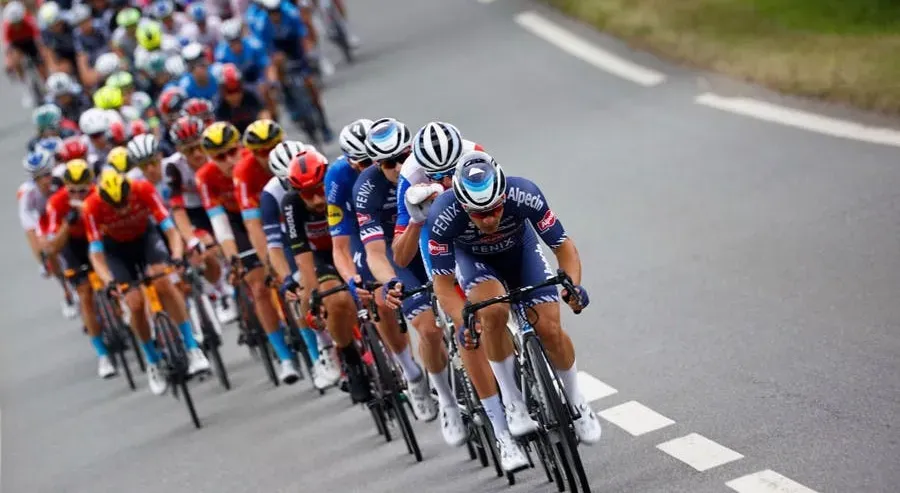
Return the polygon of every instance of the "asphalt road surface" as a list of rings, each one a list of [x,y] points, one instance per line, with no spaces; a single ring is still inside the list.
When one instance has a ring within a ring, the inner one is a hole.
[[[900,172],[895,148],[844,140],[754,120],[693,104],[697,74],[632,53],[600,35],[585,34],[590,41],[650,64],[670,77],[665,84],[648,89],[602,72],[516,26],[512,16],[525,9],[545,10],[525,0],[348,2],[363,45],[357,66],[340,67],[325,96],[336,128],[358,117],[396,116],[415,129],[432,118],[455,122],[467,138],[483,143],[511,175],[524,175],[540,184],[582,252],[592,305],[581,317],[565,316],[576,345],[579,367],[619,391],[592,403],[598,411],[634,400],[675,422],[635,437],[605,420],[602,443],[582,451],[595,492],[721,492],[732,479],[769,468],[818,492],[896,492],[900,474],[900,358],[897,218],[900,214]],[[5,110],[0,145],[7,159],[2,188],[9,201],[0,214],[0,229],[9,234],[0,261],[4,282],[0,344],[0,402],[3,492],[72,492],[421,492],[505,491],[509,486],[443,444],[434,424],[415,424],[426,460],[416,465],[398,441],[387,445],[375,433],[369,415],[335,389],[320,397],[305,383],[272,389],[260,365],[235,345],[235,328],[228,327],[226,353],[234,388],[226,393],[213,381],[193,384],[194,398],[206,427],[195,432],[180,401],[150,396],[142,376],[138,392],[128,391],[122,378],[100,382],[92,349],[76,323],[61,319],[57,286],[40,278],[22,240],[12,197],[23,176],[19,163],[31,125],[19,102],[20,90],[5,82],[0,97]],[[696,432],[744,456],[701,472],[656,448],[658,444]],[[551,491],[536,470],[521,474],[514,491]]]

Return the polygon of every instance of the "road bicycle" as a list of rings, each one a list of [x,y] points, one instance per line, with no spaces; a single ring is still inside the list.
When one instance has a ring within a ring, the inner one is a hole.
[[[186,283],[186,293],[188,304],[188,311],[193,323],[195,338],[203,351],[212,362],[215,373],[220,383],[225,390],[230,390],[231,384],[220,350],[222,343],[222,327],[216,315],[212,302],[209,297],[205,295],[204,283],[201,272],[195,267],[189,265],[182,276]]]

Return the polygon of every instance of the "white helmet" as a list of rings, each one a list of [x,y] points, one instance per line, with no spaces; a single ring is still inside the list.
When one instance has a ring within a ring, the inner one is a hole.
[[[374,121],[367,119],[358,119],[344,127],[339,134],[339,142],[342,152],[350,159],[357,161],[368,159],[368,153],[366,149],[366,138],[370,129],[371,129]]]
[[[392,118],[383,118],[374,122],[366,138],[366,148],[368,156],[374,161],[380,161],[395,158],[401,154],[409,148],[411,143],[411,135],[406,125]]]
[[[268,10],[274,10],[278,8],[281,4],[281,0],[257,0],[257,3],[265,9]]]
[[[49,75],[46,81],[47,92],[53,97],[65,94],[71,94],[75,93],[75,83],[71,76],[64,72],[56,72]]]
[[[121,62],[119,56],[112,52],[107,52],[99,55],[94,64],[94,69],[98,72],[101,77],[106,77],[119,70],[121,66]]]
[[[180,53],[185,62],[190,63],[201,59],[204,55],[204,47],[200,43],[192,42],[182,48]]]
[[[505,198],[506,188],[506,178],[504,172],[491,156],[481,151],[469,151],[461,156],[456,165],[456,170],[452,179],[452,187],[454,195],[464,209],[469,212],[476,212],[489,210],[495,207]]]
[[[28,173],[36,177],[52,173],[53,169],[55,166],[55,157],[49,152],[41,149],[29,153],[23,160],[23,166]]]
[[[129,105],[122,105],[118,110],[118,112],[125,121],[130,122],[141,118],[141,112],[136,107]]]
[[[26,13],[24,5],[20,2],[14,0],[6,5],[3,10],[3,17],[7,22],[15,24],[23,21]]]
[[[42,4],[37,13],[39,27],[43,30],[51,26],[61,19],[61,10],[59,6],[56,2],[47,2]]]
[[[236,16],[221,23],[219,30],[222,37],[225,41],[232,41],[240,39],[242,35],[242,24],[241,19]]]
[[[104,134],[108,128],[109,122],[106,110],[95,108],[91,108],[82,113],[79,119],[79,128],[83,134],[88,135]]]
[[[299,141],[293,141],[289,140],[280,143],[270,151],[268,161],[269,168],[274,175],[280,179],[284,179],[287,177],[289,165],[293,158],[307,150],[307,146]]]
[[[75,4],[69,11],[69,22],[73,25],[77,25],[84,21],[89,19],[92,15],[91,9],[88,5],[84,4]]]
[[[154,135],[149,133],[139,135],[135,136],[128,142],[127,147],[128,158],[135,163],[142,163],[155,157],[159,149],[158,142]]]
[[[463,143],[460,133],[454,125],[442,122],[430,122],[417,132],[413,140],[413,152],[416,159],[427,174],[442,173],[453,169],[462,152]]]
[[[187,68],[185,62],[180,55],[173,55],[166,59],[165,66],[165,70],[174,78],[179,77],[186,72]]]

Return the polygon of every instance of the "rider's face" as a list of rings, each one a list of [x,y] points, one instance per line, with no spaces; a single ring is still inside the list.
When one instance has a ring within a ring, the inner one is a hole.
[[[185,156],[189,165],[194,169],[198,169],[206,163],[208,159],[202,148],[201,144],[199,142],[194,144],[179,147],[179,151]]]
[[[503,215],[503,205],[502,204],[488,211],[476,213],[469,213],[470,218],[477,228],[483,232],[488,234],[496,232],[498,228]]]
[[[327,204],[325,198],[325,193],[324,184],[312,189],[300,191],[300,196],[308,210],[321,214],[325,213]]]
[[[226,174],[230,174],[239,159],[239,150],[236,146],[224,151],[220,151],[212,154],[210,156],[218,167]]]
[[[37,186],[41,193],[45,195],[49,192],[52,181],[52,174],[46,174],[38,177],[35,177],[33,181]]]

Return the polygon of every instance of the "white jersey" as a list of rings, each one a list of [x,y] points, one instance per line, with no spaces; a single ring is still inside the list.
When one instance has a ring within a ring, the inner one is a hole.
[[[401,168],[401,176],[406,179],[410,186],[421,184],[427,184],[432,183],[426,174],[424,169],[415,157],[415,153],[411,153],[408,158],[404,162]],[[464,153],[475,150],[477,143],[463,139],[462,144],[462,153]],[[403,197],[398,197],[398,200],[403,200]]]
[[[219,28],[221,21],[217,16],[208,16],[205,22],[205,27],[202,31],[196,22],[190,21],[184,24],[181,28],[179,33],[179,37],[195,42],[199,43],[213,50],[221,38],[219,32]]]
[[[195,172],[188,163],[186,157],[178,151],[162,160],[162,170],[165,183],[169,190],[174,193],[179,193],[186,209],[194,209],[203,207],[202,201],[195,177]]]
[[[49,198],[41,193],[34,181],[29,180],[20,185],[17,191],[17,197],[19,217],[23,230],[28,231],[36,231],[40,233],[39,229],[40,219],[46,208],[46,204]]]
[[[282,238],[286,231],[281,212],[281,203],[284,196],[287,192],[277,177],[272,177],[264,187],[260,197],[260,210],[264,233],[266,233],[267,247],[283,248]]]

